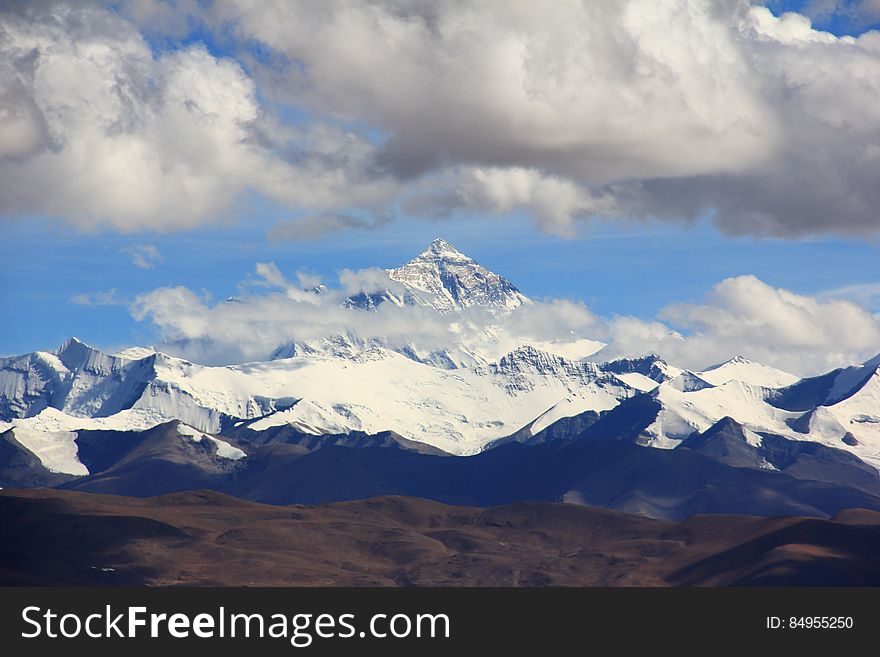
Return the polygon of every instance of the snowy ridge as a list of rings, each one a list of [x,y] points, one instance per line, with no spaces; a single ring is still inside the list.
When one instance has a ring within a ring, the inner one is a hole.
[[[418,363],[395,352],[384,350],[382,358],[354,363],[335,359],[294,358],[286,362],[288,367],[295,365],[298,402],[288,410],[276,413],[249,425],[255,431],[288,423],[307,433],[343,433],[353,431],[373,433],[389,430],[407,438],[458,454],[471,454],[480,451],[484,445],[511,434],[568,396],[578,393],[583,400],[579,409],[603,410],[636,393],[634,389],[600,371],[595,365],[578,363],[527,346],[486,367],[445,370]]]
[[[880,369],[880,354],[862,364],[842,369],[835,378],[825,400],[825,404],[833,404],[845,399],[874,377]]]
[[[389,431],[455,454],[472,454],[528,425],[534,435],[557,420],[589,411],[603,412],[636,395],[652,395],[662,409],[639,440],[652,447],[673,448],[694,432],[702,432],[723,417],[730,416],[752,432],[775,434],[799,440],[812,440],[846,450],[880,467],[880,369],[871,363],[834,373],[828,384],[830,390],[856,385],[845,398],[800,411],[775,407],[777,396],[791,388],[770,388],[732,378],[717,386],[702,377],[720,368],[698,373],[677,369],[656,357],[599,363],[568,359],[527,344],[486,365],[443,369],[377,345],[362,345],[350,352],[348,342],[328,339],[322,352],[308,351],[288,358],[224,367],[206,367],[156,352],[136,361],[104,354],[77,341],[69,341],[59,349],[5,360],[0,363],[0,404],[4,410],[0,431],[12,428],[17,440],[40,457],[50,470],[80,473],[73,446],[76,432],[89,429],[142,430],[176,418],[200,433],[215,435],[230,421],[253,420],[253,431],[286,424],[310,434]],[[768,371],[739,361],[737,371],[747,364],[749,380]]]
[[[339,334],[309,341],[288,341],[277,347],[270,356],[270,360],[276,360],[299,357],[322,358],[337,358],[358,361],[377,357],[378,349],[394,351],[416,362],[444,369],[453,369],[487,363],[485,356],[460,346],[431,351],[422,350],[410,342],[397,346],[392,345],[386,340],[380,338],[364,339],[350,333],[343,335]]]
[[[127,408],[106,417],[89,413],[97,406],[90,403],[72,409],[65,400],[43,399],[42,411],[25,418],[5,418],[11,425],[38,430],[74,431],[88,428],[141,429],[176,418],[200,431],[216,435],[226,419],[262,419],[250,427],[256,430],[289,423],[306,432],[318,434],[361,431],[376,433],[387,430],[456,454],[473,454],[490,442],[509,435],[566,398],[579,400],[572,412],[603,410],[639,392],[593,364],[573,361],[526,346],[487,366],[446,370],[415,361],[391,350],[376,346],[352,354],[345,350],[317,355],[312,353],[269,361],[222,367],[206,367],[160,353],[149,356],[149,374],[139,385],[140,393]],[[112,384],[124,385],[110,375],[105,387],[112,392]]]

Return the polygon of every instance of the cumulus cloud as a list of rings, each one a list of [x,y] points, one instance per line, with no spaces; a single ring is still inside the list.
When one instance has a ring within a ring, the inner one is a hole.
[[[673,303],[661,311],[659,321],[647,322],[631,317],[613,319],[609,322],[611,342],[608,352],[622,354],[659,353],[676,364],[697,369],[739,355],[798,374],[815,374],[838,367],[864,361],[880,352],[880,319],[861,306],[848,300],[800,295],[784,289],[772,287],[752,275],[726,279],[713,287],[701,303]]]
[[[579,221],[595,216],[687,220],[709,214],[729,234],[794,236],[815,234],[868,235],[880,230],[876,209],[880,203],[880,32],[840,38],[815,29],[806,15],[778,14],[746,0],[623,0],[611,3],[457,2],[433,3],[403,0],[266,3],[135,0],[111,5],[60,2],[14,3],[0,14],[0,215],[55,215],[85,228],[170,231],[228,219],[253,192],[304,214],[274,227],[271,239],[312,240],[332,231],[375,228],[399,211],[438,217],[461,210],[503,214],[524,209],[547,232],[570,235]],[[200,45],[151,48],[151,43],[175,45],[195,29],[213,32],[230,56],[219,57]],[[876,9],[876,0],[845,5],[865,15]],[[826,11],[843,11],[838,1]]]
[[[442,218],[461,210],[474,211],[503,215],[519,209],[525,209],[544,232],[564,236],[574,234],[574,223],[577,218],[596,216],[614,216],[620,203],[613,187],[602,190],[589,190],[565,178],[545,175],[538,170],[518,167],[504,168],[459,167],[439,180],[432,176],[423,184],[414,186],[405,201],[405,209],[410,212],[431,217]]]
[[[368,294],[376,293],[387,290],[401,294],[405,289],[401,284],[391,279],[386,270],[379,268],[365,268],[358,270],[344,269],[339,272],[339,281],[346,294],[350,296],[363,293]]]
[[[574,219],[596,215],[682,220],[709,214],[731,235],[874,234],[880,227],[876,216],[880,147],[877,87],[880,76],[880,37],[875,33],[844,39],[813,29],[808,18],[792,13],[779,16],[746,1],[695,0],[673,3],[636,0],[614,3],[555,3],[549,7],[529,2],[429,4],[393,1],[367,4],[342,2],[313,5],[226,3],[216,6],[212,17],[244,38],[257,40],[279,56],[270,66],[255,69],[283,99],[294,100],[315,112],[368,123],[388,138],[379,147],[378,162],[403,180],[424,179],[436,188],[409,201],[409,207],[439,214],[459,208],[504,212],[513,207],[529,210],[545,230],[567,234]]]
[[[319,123],[293,128],[280,126],[265,113],[259,101],[256,84],[235,59],[215,57],[201,44],[155,54],[135,25],[116,12],[90,3],[14,3],[0,14],[0,118],[0,213],[7,215],[40,213],[62,218],[84,228],[107,227],[123,231],[184,229],[209,221],[223,221],[250,190],[299,207],[340,207],[384,198],[383,184],[366,171],[364,140],[340,128]]]

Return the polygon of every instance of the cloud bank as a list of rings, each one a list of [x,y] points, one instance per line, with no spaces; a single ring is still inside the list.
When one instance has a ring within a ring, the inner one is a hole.
[[[59,2],[11,3],[0,12],[0,214],[4,217],[46,213],[87,229],[170,231],[231,219],[253,193],[304,215],[281,223],[272,232],[273,239],[313,239],[337,230],[368,229],[382,224],[373,217],[527,212],[541,230],[566,236],[591,217],[685,221],[708,215],[725,231],[738,236],[872,235],[880,231],[880,102],[880,32],[840,38],[814,29],[806,16],[790,13],[779,16],[746,0],[624,0],[612,3],[456,2],[426,3],[415,0],[250,3],[242,1],[207,3],[142,0],[109,5]],[[211,49],[189,39],[193,30],[212,35]]]
[[[880,351],[880,319],[852,301],[801,295],[769,285],[750,275],[726,279],[713,287],[701,301],[668,305],[654,321],[630,317],[598,317],[583,304],[564,300],[547,300],[525,304],[502,318],[476,308],[443,316],[424,307],[381,304],[375,312],[343,307],[342,302],[352,294],[378,292],[395,286],[383,269],[342,270],[338,286],[314,288],[315,279],[305,275],[293,283],[273,263],[260,263],[244,295],[215,304],[184,287],[159,288],[136,298],[129,308],[136,320],[151,322],[161,338],[160,349],[199,362],[217,364],[266,359],[276,347],[291,340],[302,342],[339,334],[356,336],[366,341],[377,340],[393,348],[412,345],[422,354],[449,348],[496,358],[524,343],[566,341],[576,337],[606,342],[601,359],[658,353],[673,364],[698,370],[739,355],[801,375],[818,374],[840,366],[863,362]]]

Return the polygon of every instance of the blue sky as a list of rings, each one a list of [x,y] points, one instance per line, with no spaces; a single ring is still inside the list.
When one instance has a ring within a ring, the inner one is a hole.
[[[122,301],[163,286],[183,285],[219,300],[239,293],[239,284],[253,277],[255,263],[273,261],[290,277],[299,270],[321,275],[329,285],[336,285],[336,273],[343,268],[393,267],[417,255],[434,237],[442,236],[489,268],[509,278],[530,297],[582,300],[601,315],[625,314],[651,318],[668,303],[699,300],[715,283],[729,277],[752,273],[771,285],[810,295],[855,284],[874,283],[880,273],[880,246],[876,241],[832,239],[785,240],[725,237],[706,220],[690,226],[651,222],[625,225],[615,221],[596,221],[572,239],[540,234],[525,216],[511,216],[480,220],[466,215],[440,223],[421,220],[401,220],[369,232],[338,233],[319,240],[298,243],[266,241],[265,234],[279,210],[266,208],[228,227],[161,235],[122,236],[112,233],[85,234],[47,221],[29,220],[8,225],[4,238],[6,254],[0,264],[0,298],[4,308],[14,309],[18,321],[1,323],[0,344],[7,355],[54,346],[72,335],[110,349],[131,344],[153,344],[157,337],[149,325],[132,320],[125,305],[79,306],[70,300],[78,294],[93,294],[115,289]],[[134,266],[127,248],[145,243],[155,245],[162,258],[147,270]]]
[[[54,347],[71,335],[108,349],[159,341],[158,327],[131,319],[128,302],[159,287],[184,286],[215,301],[239,294],[259,262],[274,262],[289,276],[300,270],[320,275],[332,286],[340,269],[398,266],[418,254],[434,237],[443,237],[535,298],[581,300],[600,316],[632,315],[649,320],[672,302],[699,302],[724,278],[753,274],[769,286],[821,298],[836,289],[880,284],[877,178],[880,174],[880,117],[874,111],[880,57],[871,45],[831,44],[797,24],[774,19],[761,35],[735,33],[743,13],[722,17],[693,0],[693,11],[659,3],[640,30],[624,35],[585,5],[578,20],[525,4],[520,13],[475,12],[462,34],[427,31],[407,42],[407,30],[437,18],[388,10],[383,34],[368,10],[313,12],[308,3],[284,6],[276,16],[199,4],[193,15],[178,6],[113,3],[104,8],[61,2],[72,22],[67,30],[41,8],[0,17],[11,38],[0,55],[12,63],[13,114],[22,120],[0,134],[0,215],[4,256],[0,262],[0,355]],[[879,26],[870,2],[773,1],[767,5],[777,17],[788,11],[811,14],[816,29],[857,36]],[[266,236],[279,220],[332,215],[397,217],[370,230],[339,229],[309,241],[270,241]],[[531,58],[503,56],[526,33]],[[113,304],[84,305],[75,298],[112,292]],[[880,313],[880,294],[857,298],[869,313]],[[631,52],[638,52],[653,74],[632,73]],[[137,267],[133,251],[156,249],[148,268]],[[610,29],[625,41],[623,49],[603,42]],[[49,43],[53,57],[27,59]],[[111,46],[95,56],[88,47],[105,42]],[[549,106],[552,118],[532,120]],[[589,53],[567,47],[593,43]],[[666,89],[655,85],[670,70]],[[458,84],[471,69],[474,80]]]
[[[792,12],[810,15],[815,28],[830,32],[837,35],[857,35],[880,26],[880,15],[875,8],[871,12],[870,4],[857,0],[772,0],[767,5],[776,13]]]

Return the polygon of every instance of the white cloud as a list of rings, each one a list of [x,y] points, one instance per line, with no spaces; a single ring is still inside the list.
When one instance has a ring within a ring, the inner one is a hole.
[[[402,208],[434,216],[462,210],[504,214],[520,209],[532,214],[542,231],[570,235],[579,220],[598,215],[625,218],[691,219],[709,213],[727,233],[760,235],[871,234],[880,230],[876,209],[880,202],[880,32],[842,38],[814,29],[807,17],[791,13],[778,16],[745,0],[623,0],[611,3],[535,3],[528,0],[430,3],[413,0],[276,3],[133,0],[111,10],[94,3],[15,3],[0,15],[0,215],[49,214],[88,228],[171,231],[230,219],[251,192],[303,213],[302,218],[279,223],[269,235],[274,239],[314,239],[335,230],[377,228]],[[211,31],[236,58],[216,56],[200,45],[153,52],[142,31],[162,43],[182,39],[193,26]],[[867,0],[858,5],[864,14],[877,3]]]
[[[167,350],[194,360],[225,363],[266,358],[278,345],[289,340],[308,341],[336,334],[352,334],[366,340],[377,338],[392,346],[411,344],[425,352],[450,348],[469,348],[498,356],[527,342],[567,340],[574,336],[608,342],[603,358],[657,353],[677,365],[697,370],[739,355],[801,375],[816,374],[844,365],[862,362],[880,352],[880,319],[852,301],[801,295],[769,285],[752,276],[731,277],[715,285],[701,302],[669,304],[653,321],[632,317],[597,317],[582,303],[552,299],[524,305],[502,319],[478,309],[443,315],[421,307],[381,304],[375,313],[342,307],[342,303],[349,295],[379,291],[396,286],[382,269],[344,270],[339,274],[340,286],[313,292],[312,279],[298,285],[291,283],[273,263],[257,264],[257,273],[274,290],[244,295],[234,303],[211,303],[183,287],[161,288],[138,297],[132,305],[134,318],[154,323]]]
[[[300,271],[296,273],[298,284],[305,289],[315,289],[322,285],[323,276],[304,271]]]
[[[610,322],[611,346],[608,352],[630,354],[657,352],[677,364],[697,369],[739,355],[798,374],[816,374],[838,367],[864,361],[880,352],[880,320],[864,308],[851,301],[802,295],[770,286],[752,275],[726,279],[713,287],[702,303],[676,303],[664,308],[660,315],[662,322],[645,322],[635,318],[617,318]]]
[[[155,55],[136,27],[115,12],[85,3],[43,3],[17,6],[0,14],[0,118],[0,212],[4,215],[41,213],[62,218],[84,228],[107,227],[125,232],[146,230],[173,231],[227,219],[245,193],[251,190],[300,207],[336,207],[384,198],[384,186],[365,173],[365,141],[343,130],[314,123],[297,129],[279,127],[268,117],[259,103],[256,85],[235,59],[213,57],[201,44]]]
[[[131,255],[133,265],[138,268],[146,270],[153,269],[156,263],[163,259],[156,246],[152,244],[135,244],[121,249],[125,252]]]
[[[370,294],[388,290],[403,293],[404,287],[390,278],[386,270],[379,268],[366,268],[358,270],[344,269],[339,272],[339,281],[345,293],[350,296],[362,293]]]
[[[161,349],[196,361],[210,363],[228,363],[264,359],[279,345],[290,340],[307,341],[340,334],[352,334],[366,340],[379,339],[393,347],[412,345],[425,352],[465,346],[498,351],[498,356],[528,340],[551,341],[570,337],[572,329],[582,332],[597,330],[598,321],[583,304],[566,301],[551,301],[523,306],[502,321],[477,307],[449,316],[418,306],[396,306],[390,303],[380,305],[376,311],[365,311],[343,307],[342,302],[352,295],[389,289],[402,294],[405,290],[381,269],[343,270],[339,273],[339,286],[314,291],[314,279],[306,275],[298,285],[290,281],[273,262],[256,265],[257,281],[251,281],[250,292],[236,297],[235,302],[213,303],[184,287],[163,287],[138,296],[130,306],[133,318],[152,323],[159,332]],[[262,291],[254,282],[263,282]]]
[[[306,106],[312,112],[365,122],[387,137],[378,154],[379,162],[409,185],[408,208],[437,215],[460,208],[503,213],[520,207],[533,214],[542,230],[570,234],[574,220],[596,214],[619,217],[693,218],[711,212],[724,230],[737,235],[868,234],[880,229],[876,214],[880,115],[875,99],[880,78],[880,51],[876,34],[841,39],[813,29],[808,19],[795,13],[776,17],[762,7],[739,1],[690,0],[668,4],[646,0],[606,3],[449,2],[438,5],[395,0],[370,4],[338,2],[310,5],[230,3],[215,6],[213,19],[274,51],[284,66],[254,67],[260,79],[270,80],[276,97]]]

